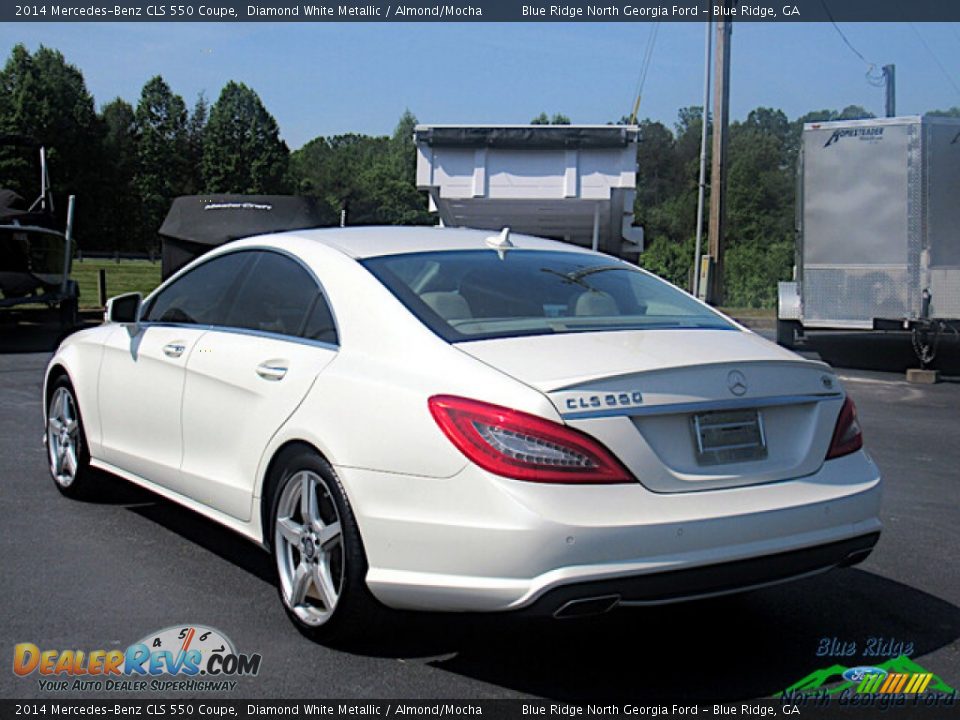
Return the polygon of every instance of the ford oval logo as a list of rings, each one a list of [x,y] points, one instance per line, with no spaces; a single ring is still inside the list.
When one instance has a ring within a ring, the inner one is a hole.
[[[728,375],[727,379],[729,391],[736,396],[742,396],[746,393],[748,388],[746,379],[743,373],[737,370],[733,370]]]
[[[852,682],[861,682],[865,676],[879,674],[882,676],[887,676],[887,671],[877,667],[869,666],[856,666],[848,669],[842,673],[842,677],[846,680]]]

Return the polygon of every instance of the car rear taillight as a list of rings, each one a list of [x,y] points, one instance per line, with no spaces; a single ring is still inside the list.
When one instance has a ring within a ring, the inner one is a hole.
[[[833,435],[830,447],[826,456],[827,460],[847,455],[861,449],[863,444],[862,433],[858,419],[855,405],[851,398],[847,395],[842,406]]]
[[[490,472],[513,479],[548,483],[597,484],[634,482],[629,473],[599,442],[580,432],[554,422],[526,413],[487,403],[455,396],[439,395],[429,398],[429,409],[436,422],[451,441],[470,461]]]

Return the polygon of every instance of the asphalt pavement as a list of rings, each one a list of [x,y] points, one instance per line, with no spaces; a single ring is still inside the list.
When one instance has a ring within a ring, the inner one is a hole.
[[[957,568],[960,532],[957,492],[960,481],[960,381],[924,387],[906,384],[901,373],[840,368],[840,376],[858,405],[867,447],[884,473],[883,535],[873,555],[863,564],[790,584],[719,599],[653,608],[620,610],[593,621],[526,622],[508,617],[404,616],[386,638],[362,648],[332,649],[309,642],[288,622],[278,602],[270,557],[255,546],[188,511],[120,481],[108,479],[107,499],[96,503],[66,500],[56,491],[47,472],[41,440],[41,375],[57,337],[54,328],[0,326],[0,661],[8,668],[15,642],[32,642],[44,649],[120,649],[162,627],[198,623],[218,628],[231,638],[239,651],[263,655],[259,676],[241,679],[236,691],[208,697],[243,698],[507,698],[534,696],[562,700],[739,700],[773,695],[815,670],[838,663],[877,662],[862,655],[870,647],[912,647],[911,658],[955,687],[960,686],[960,578]],[[36,675],[21,679],[8,670],[0,671],[0,698],[52,697],[39,688]],[[831,640],[857,645],[854,657],[818,657],[818,649]],[[872,367],[883,352],[860,344],[843,348]],[[66,692],[55,697],[84,697],[84,693]],[[143,697],[118,691],[110,697]]]

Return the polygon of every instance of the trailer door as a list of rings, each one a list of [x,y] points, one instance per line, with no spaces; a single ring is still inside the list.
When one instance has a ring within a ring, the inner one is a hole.
[[[809,126],[804,132],[803,223],[803,322],[810,327],[870,328],[874,317],[904,317],[911,306],[910,266],[918,261],[909,254],[910,235],[916,230],[919,244],[919,228],[913,229],[909,220],[911,173],[919,173],[919,122],[852,121]],[[911,168],[911,153],[918,155]],[[920,198],[915,199],[918,218]]]

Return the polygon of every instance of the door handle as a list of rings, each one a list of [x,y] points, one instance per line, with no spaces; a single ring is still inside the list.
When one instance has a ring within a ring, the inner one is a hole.
[[[280,361],[267,361],[257,366],[256,371],[261,378],[271,381],[279,381],[284,378],[288,370],[288,366]]]
[[[176,358],[180,357],[185,351],[186,347],[183,343],[173,342],[163,346],[163,353],[169,357]]]

